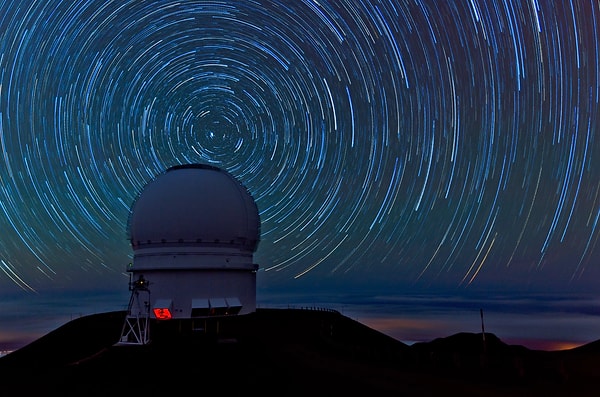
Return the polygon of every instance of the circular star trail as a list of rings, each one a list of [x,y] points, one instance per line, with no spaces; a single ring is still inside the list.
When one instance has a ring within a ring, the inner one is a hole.
[[[5,290],[35,291],[108,285],[118,288],[127,281],[124,270],[132,255],[125,228],[131,204],[147,182],[173,165],[202,162],[226,169],[247,186],[259,206],[263,235],[255,258],[260,267],[260,282],[267,286],[306,285],[440,285],[452,288],[513,285],[530,286],[586,284],[598,270],[598,234],[600,162],[599,124],[600,6],[594,1],[491,1],[212,1],[0,0],[0,255],[0,285]]]

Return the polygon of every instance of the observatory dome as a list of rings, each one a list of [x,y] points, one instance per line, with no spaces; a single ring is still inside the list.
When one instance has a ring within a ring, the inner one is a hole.
[[[229,173],[216,167],[203,164],[173,166],[148,183],[132,206],[128,226],[130,241],[134,250],[170,246],[219,247],[248,252],[256,251],[260,237],[260,220],[257,205],[248,190]]]

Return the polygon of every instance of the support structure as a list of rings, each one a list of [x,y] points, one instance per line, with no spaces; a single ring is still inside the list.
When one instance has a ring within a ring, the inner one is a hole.
[[[121,336],[117,345],[144,345],[150,343],[150,326],[149,322],[150,312],[150,297],[149,282],[140,275],[138,279],[130,283],[130,290],[132,291],[124,324],[122,330]]]

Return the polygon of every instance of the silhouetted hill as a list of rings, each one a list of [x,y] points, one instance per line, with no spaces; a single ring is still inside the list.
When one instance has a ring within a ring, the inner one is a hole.
[[[597,396],[600,384],[600,347],[598,341],[573,350],[552,352],[529,350],[524,347],[507,345],[492,334],[479,334],[463,333],[409,346],[334,311],[289,309],[258,309],[255,313],[200,322],[182,321],[151,322],[151,343],[143,346],[115,345],[121,334],[125,312],[111,312],[82,317],[70,322],[28,345],[0,359],[1,396],[49,396],[197,395],[209,392],[227,396],[251,392],[266,396],[319,396],[364,395],[425,396],[448,395],[475,396]]]

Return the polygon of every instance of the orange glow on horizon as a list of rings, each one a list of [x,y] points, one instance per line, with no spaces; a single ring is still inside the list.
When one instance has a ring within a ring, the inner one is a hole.
[[[558,340],[534,339],[513,339],[509,338],[504,342],[511,345],[521,345],[533,350],[553,351],[568,350],[576,348],[584,345],[587,343],[581,342]]]
[[[367,326],[403,342],[410,344],[417,342],[428,342],[438,338],[442,338],[450,336],[455,333],[465,331],[457,326],[452,329],[444,321],[428,319],[410,318],[382,317],[365,317],[358,320]],[[588,342],[559,339],[551,339],[523,337],[513,337],[495,334],[501,341],[509,345],[520,345],[532,350],[552,351],[567,350],[573,349],[584,345]],[[474,328],[469,332],[480,333],[480,329]],[[486,333],[490,332],[486,329]]]

